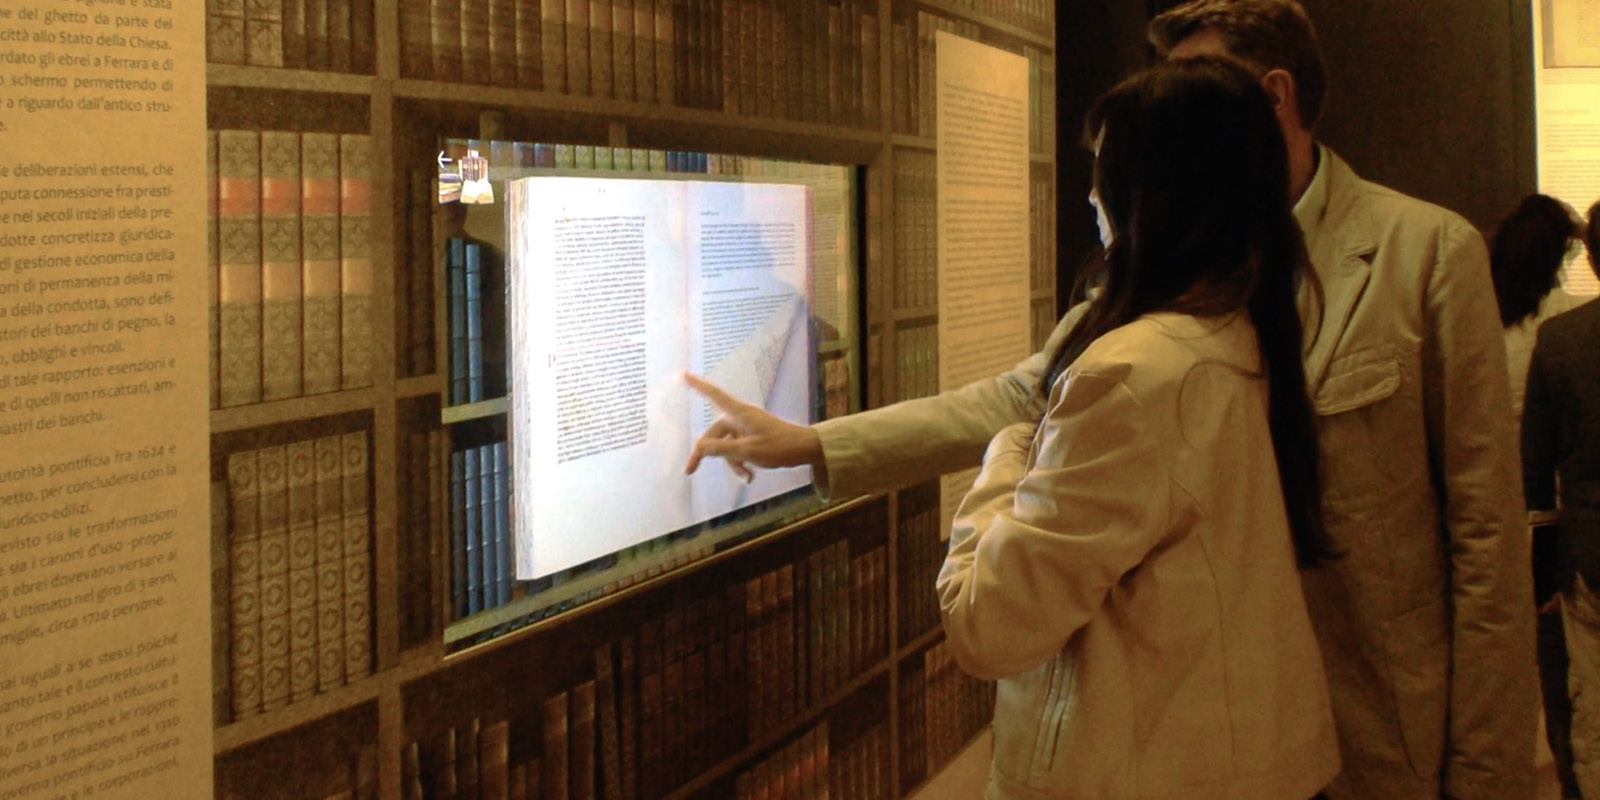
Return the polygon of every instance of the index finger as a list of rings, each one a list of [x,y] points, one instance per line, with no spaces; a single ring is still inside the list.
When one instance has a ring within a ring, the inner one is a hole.
[[[744,404],[727,393],[717,386],[690,372],[684,372],[684,378],[690,387],[705,397],[721,410],[725,412],[737,412]]]

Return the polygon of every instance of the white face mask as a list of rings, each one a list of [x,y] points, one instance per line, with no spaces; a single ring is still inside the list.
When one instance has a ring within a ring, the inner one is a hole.
[[[1103,247],[1109,247],[1113,239],[1113,233],[1109,219],[1100,200],[1097,190],[1091,189],[1088,198],[1089,202],[1094,208],[1096,212],[1099,237]]]

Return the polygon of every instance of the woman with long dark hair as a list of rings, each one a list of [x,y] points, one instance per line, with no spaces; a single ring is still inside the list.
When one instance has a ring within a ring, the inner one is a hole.
[[[938,586],[948,647],[965,670],[999,682],[988,798],[1305,799],[1320,790],[1338,770],[1338,754],[1322,662],[1303,600],[1297,569],[1335,556],[1323,530],[1315,423],[1303,376],[1298,297],[1316,309],[1317,290],[1289,203],[1286,147],[1267,94],[1246,70],[1224,59],[1196,58],[1159,65],[1127,79],[1098,100],[1085,132],[1096,152],[1093,193],[1108,248],[1091,308],[1059,348],[1042,388],[1049,396],[1043,419],[1006,428],[991,441],[982,471],[959,509]]]

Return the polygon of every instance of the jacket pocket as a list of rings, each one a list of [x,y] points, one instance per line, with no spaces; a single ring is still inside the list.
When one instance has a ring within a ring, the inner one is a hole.
[[[1409,611],[1389,621],[1385,627],[1387,671],[1394,696],[1400,735],[1408,760],[1418,777],[1428,780],[1438,780],[1444,755],[1448,709],[1450,636],[1447,609],[1444,601],[1437,601]]]
[[[1393,445],[1383,430],[1390,400],[1400,390],[1403,380],[1399,363],[1390,347],[1382,346],[1361,350],[1336,359],[1329,367],[1313,396],[1313,407],[1317,417],[1325,499],[1331,512],[1360,513],[1380,502],[1383,492],[1392,486],[1385,454]]]

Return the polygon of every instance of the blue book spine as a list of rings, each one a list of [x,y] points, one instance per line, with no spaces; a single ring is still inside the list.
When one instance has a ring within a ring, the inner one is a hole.
[[[451,452],[451,500],[450,505],[452,577],[453,617],[458,619],[468,615],[466,532],[465,460],[463,451]]]
[[[465,247],[465,292],[467,395],[464,402],[478,402],[484,400],[483,314],[482,301],[482,244],[470,241]]]
[[[681,171],[680,153],[677,151],[672,151],[668,150],[666,156],[666,172],[677,172]]]
[[[696,171],[703,174],[709,174],[710,170],[709,165],[709,156],[705,153],[697,153],[695,156],[697,164]]]
[[[494,498],[493,515],[495,550],[497,554],[497,599],[500,604],[508,603],[511,599],[513,553],[509,525],[510,474],[507,456],[507,442],[501,441],[493,444],[493,470]]]
[[[500,566],[494,534],[494,507],[495,481],[492,444],[478,447],[480,476],[478,501],[479,507],[479,527],[477,533],[483,566],[480,576],[482,584],[483,607],[487,609],[499,605],[497,587]]]
[[[555,150],[553,145],[540,143],[534,144],[534,166],[541,168],[553,168],[556,166],[555,159]]]
[[[449,282],[450,372],[450,386],[449,393],[451,405],[465,403],[468,394],[467,309],[465,241],[459,238],[450,238],[447,251],[447,270]]]
[[[481,517],[480,486],[481,478],[478,449],[474,447],[462,451],[465,463],[464,496],[463,501],[465,522],[464,529],[466,564],[466,577],[467,607],[469,614],[477,613],[484,608],[482,571],[483,561],[480,544]]]

